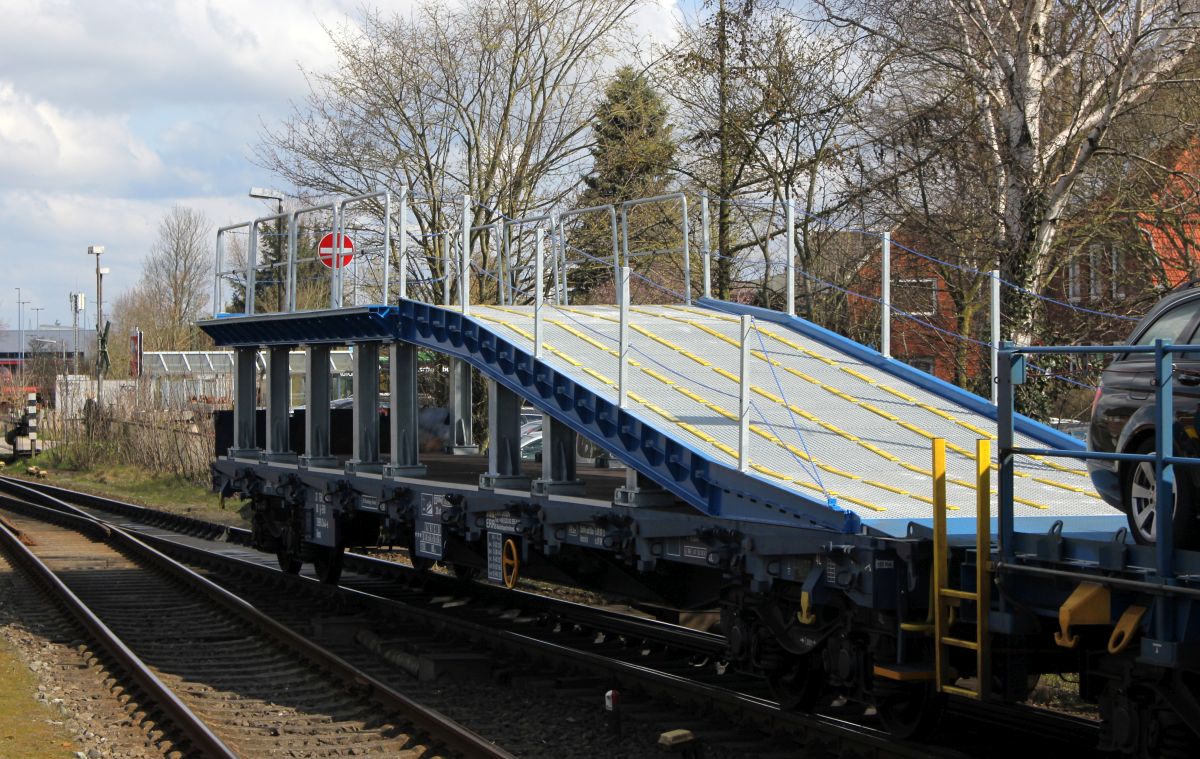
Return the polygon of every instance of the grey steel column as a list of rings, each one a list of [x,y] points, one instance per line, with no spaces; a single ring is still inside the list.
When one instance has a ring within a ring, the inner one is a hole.
[[[336,467],[337,461],[330,453],[330,345],[313,345],[308,347],[306,364],[305,455],[301,457],[301,467]]]
[[[346,463],[346,473],[363,472],[378,472],[383,469],[380,461],[379,380],[379,341],[356,343],[354,347],[353,402],[353,440],[352,459]]]
[[[391,346],[389,369],[390,377],[390,406],[389,415],[390,455],[389,464],[385,468],[385,474],[391,476],[419,476],[425,474],[427,468],[419,464],[419,418],[417,380],[418,359],[416,346],[412,343],[394,342]]]
[[[581,495],[585,492],[583,482],[576,477],[576,432],[547,414],[543,414],[542,433],[542,477],[533,483],[532,492],[536,495]]]
[[[266,408],[266,447],[259,459],[264,462],[276,461],[291,462],[296,461],[296,454],[291,451],[289,428],[290,386],[290,346],[273,346],[268,350]]]
[[[458,359],[450,359],[448,404],[450,415],[450,426],[447,452],[459,455],[470,455],[479,453],[479,448],[474,441],[472,422],[473,395],[471,382],[472,376],[470,364]]]
[[[252,457],[257,459],[259,453],[256,438],[257,388],[257,347],[237,347],[234,354],[234,445],[229,451],[230,457]]]
[[[488,430],[489,440],[488,453],[489,463],[488,472],[480,477],[480,488],[501,488],[527,490],[530,486],[530,479],[521,474],[521,422],[520,409],[523,401],[517,394],[493,380],[488,380]]]

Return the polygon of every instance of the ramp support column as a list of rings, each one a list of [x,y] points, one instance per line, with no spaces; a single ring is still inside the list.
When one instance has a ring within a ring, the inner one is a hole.
[[[296,454],[291,451],[289,424],[290,390],[290,358],[291,346],[273,346],[268,350],[266,408],[266,449],[260,456],[261,462],[295,462]]]
[[[479,448],[474,441],[472,422],[473,395],[472,386],[472,373],[470,365],[459,359],[450,359],[448,403],[450,428],[447,452],[457,455],[471,455],[478,454]]]
[[[306,366],[305,455],[300,458],[301,468],[336,466],[337,460],[330,454],[330,345],[310,345],[307,351]]]
[[[353,434],[353,453],[345,468],[347,473],[364,472],[379,472],[383,469],[380,460],[380,428],[378,399],[379,393],[379,354],[380,342],[360,342],[354,345],[353,403],[352,412]]]
[[[520,411],[522,400],[516,393],[493,380],[488,380],[488,433],[489,437],[488,454],[489,463],[488,472],[480,477],[480,487],[490,489],[498,488],[526,490],[530,487],[530,479],[521,474],[521,420]]]
[[[668,506],[674,501],[674,496],[669,492],[639,473],[630,466],[626,471],[625,484],[615,489],[613,501],[615,505],[630,506]]]
[[[413,343],[395,342],[391,344],[389,368],[390,378],[390,408],[389,413],[390,459],[384,473],[389,476],[419,476],[425,474],[426,468],[419,463],[419,419],[417,381],[417,348]]]
[[[234,445],[229,451],[229,456],[241,458],[247,457],[258,458],[260,450],[257,446],[256,433],[257,399],[257,346],[236,348],[234,355]]]
[[[532,494],[537,495],[581,495],[585,492],[583,482],[576,477],[576,433],[571,428],[547,414],[543,414],[542,477],[532,483]]]

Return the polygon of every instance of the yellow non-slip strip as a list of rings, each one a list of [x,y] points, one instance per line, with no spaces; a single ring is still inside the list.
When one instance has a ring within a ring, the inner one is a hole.
[[[543,343],[543,347],[570,364],[576,367],[583,367],[583,363],[579,361],[559,350],[554,348],[548,343]]]
[[[706,325],[701,324],[693,320],[689,320],[688,323],[693,326],[731,345],[740,349],[742,344],[739,341],[729,337],[718,331]]]
[[[799,378],[813,384],[819,385],[823,384],[816,379],[805,373],[791,367],[784,367],[786,371]]]
[[[918,402],[916,398],[890,386],[883,383],[876,383],[875,386],[895,396],[912,403]]]
[[[606,384],[610,386],[616,386],[616,383],[601,373],[589,367],[583,367],[583,370],[588,374]],[[628,395],[632,396],[632,392]]]
[[[644,373],[665,384],[673,386],[675,382],[656,371],[648,367],[642,367],[641,370]]]
[[[900,420],[897,424],[902,427],[931,440],[936,438],[937,436],[930,432],[914,424]]]
[[[910,495],[909,491],[899,487],[872,480],[863,480],[864,483],[879,488],[901,495]]]
[[[934,505],[934,500],[930,497],[924,496],[914,493],[909,493],[909,497],[927,504],[930,505]],[[961,508],[952,504],[947,504],[947,509],[957,511]]]
[[[685,422],[677,422],[678,426],[706,442],[711,443],[716,442],[716,439],[712,436],[704,432],[695,426]]]
[[[560,320],[554,319],[548,320],[548,322],[566,331],[576,337],[599,349],[616,355],[619,351],[613,349]]]
[[[770,358],[766,354],[759,350],[751,350],[750,352],[753,356],[770,364],[776,367],[782,366],[780,361]]]
[[[929,404],[923,403],[916,403],[917,406],[929,412],[948,420],[955,421],[955,416]]]
[[[839,369],[844,372],[868,384],[873,385],[877,384],[876,380],[866,375],[851,368],[840,365]]]
[[[861,480],[862,478],[858,476],[827,464],[819,463],[816,465],[824,471],[853,480]]]
[[[738,317],[729,316],[716,311],[707,310],[675,305],[665,305],[664,308],[707,317],[722,321],[739,321]]]
[[[720,367],[714,366],[712,370],[724,377],[740,384],[740,378],[739,376]]]
[[[901,420],[899,417],[864,401],[859,401],[858,405],[866,410],[871,412],[893,422]]]
[[[676,384],[673,388],[690,399],[699,403],[706,405],[709,403],[706,399],[693,392],[686,388]]]
[[[584,316],[596,318],[613,323],[619,323],[619,318],[613,317],[600,312],[592,311],[566,306],[556,306],[558,310],[566,311]]]
[[[738,459],[738,452],[729,445],[719,442],[714,442],[713,445],[735,459]]]
[[[1045,478],[1037,477],[1033,477],[1032,480],[1039,483],[1077,493],[1083,494],[1095,498],[1099,498],[1096,494],[1084,488],[1069,485]]]
[[[751,386],[750,390],[776,403],[784,403],[783,399],[758,386]]]
[[[900,458],[868,442],[862,440],[858,440],[857,443],[864,448],[890,461],[895,462],[900,461]]]

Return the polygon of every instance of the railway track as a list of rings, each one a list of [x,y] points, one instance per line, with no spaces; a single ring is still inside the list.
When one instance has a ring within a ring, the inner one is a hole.
[[[454,638],[459,649],[486,651],[497,669],[505,668],[504,660],[533,662],[568,691],[574,682],[620,687],[674,705],[686,712],[707,714],[707,732],[729,743],[731,732],[745,742],[744,726],[755,726],[758,735],[784,734],[784,750],[817,748],[831,755],[912,756],[954,756],[963,746],[972,755],[1004,755],[1020,735],[1077,747],[1094,741],[1094,724],[1022,708],[988,712],[966,705],[955,707],[953,725],[934,746],[900,743],[854,714],[803,715],[781,711],[760,680],[723,672],[714,663],[724,641],[718,636],[527,593],[517,593],[418,572],[396,563],[348,554],[341,589],[283,574],[264,564],[268,557],[252,552],[235,552],[228,544],[248,543],[248,532],[36,483],[36,489],[141,526],[194,536],[194,543],[217,538],[228,545],[221,554],[162,535],[142,538],[190,565],[200,567],[240,595],[259,593],[258,603],[296,626],[321,606],[335,603],[347,609],[355,609],[379,623],[376,631],[365,629],[340,653],[368,671],[379,662],[379,653],[400,652],[394,659],[420,660],[420,652],[407,651],[393,633],[398,629],[418,638],[436,629],[441,639]],[[988,730],[1005,734],[995,741],[983,736]],[[780,745],[772,739],[758,749]]]
[[[103,652],[132,680],[135,718],[161,734],[160,742],[167,753],[211,757],[263,756],[328,757],[355,755],[422,757],[441,751],[460,756],[507,757],[511,756],[441,715],[414,702],[346,662],[307,641],[237,597],[123,531],[93,520],[6,497],[1,504],[10,509],[0,533],[5,549],[59,603],[66,607]]]

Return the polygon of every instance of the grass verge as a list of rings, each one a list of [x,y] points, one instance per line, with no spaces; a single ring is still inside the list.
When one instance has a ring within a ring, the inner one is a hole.
[[[0,639],[0,698],[0,756],[27,759],[67,759],[74,756],[77,745],[65,728],[59,722],[60,718],[50,707],[35,700],[36,683],[33,674],[6,641]]]
[[[46,470],[47,474],[41,481],[66,488],[108,497],[136,504],[230,525],[244,526],[244,522],[238,514],[239,502],[231,501],[222,506],[220,498],[206,488],[175,476],[150,473],[141,468],[123,464],[103,463],[89,470],[83,471],[52,468],[46,453],[30,459],[23,459],[2,469],[0,473],[31,480],[36,478],[26,473],[27,468],[33,466]]]

